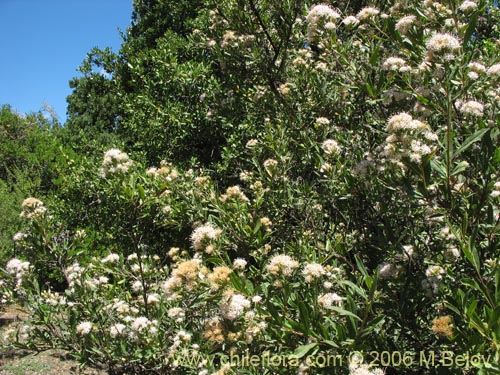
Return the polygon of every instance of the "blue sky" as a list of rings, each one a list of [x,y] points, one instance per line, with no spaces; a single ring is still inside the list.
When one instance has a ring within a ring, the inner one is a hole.
[[[55,110],[61,122],[66,120],[66,98],[71,92],[68,81],[80,73],[76,70],[92,47],[110,47],[116,52],[120,49],[121,39],[118,29],[125,31],[130,22],[132,11],[132,0],[0,0],[0,104],[9,104],[20,113],[42,110],[45,102]]]

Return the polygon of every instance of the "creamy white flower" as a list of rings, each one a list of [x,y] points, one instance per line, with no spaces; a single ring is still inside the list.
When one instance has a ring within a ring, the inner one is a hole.
[[[257,139],[250,139],[246,144],[246,148],[250,149],[255,148],[258,144],[259,143]]]
[[[142,332],[152,324],[152,323],[148,318],[144,317],[138,317],[134,319],[131,325],[131,329],[135,332]]]
[[[306,17],[306,22],[311,25],[316,25],[322,20],[326,21],[326,22],[330,21],[335,21],[340,18],[340,14],[333,9],[330,5],[324,4],[318,4],[310,8]]]
[[[458,39],[450,34],[444,33],[436,33],[426,42],[426,46],[428,50],[438,53],[448,52],[452,52],[460,49],[460,43]]]
[[[318,263],[310,263],[305,265],[303,270],[302,273],[304,276],[307,283],[310,283],[319,278],[323,276],[326,272],[325,268],[320,264]]]
[[[360,22],[355,16],[348,16],[341,22],[347,27],[353,27],[357,26]]]
[[[404,35],[406,35],[413,25],[415,24],[416,20],[416,16],[412,15],[408,15],[403,17],[396,23],[395,28],[397,31]]]
[[[120,258],[120,256],[119,255],[115,253],[112,253],[110,254],[101,260],[101,263],[105,264],[108,263],[113,264],[119,262]]]
[[[482,103],[472,100],[471,100],[464,103],[458,103],[457,102],[459,111],[465,114],[474,116],[478,117],[482,117],[484,113],[484,106]]]
[[[486,73],[490,76],[500,76],[500,64],[494,64],[487,69]]]
[[[9,260],[7,264],[6,265],[6,269],[7,273],[11,275],[16,276],[16,278],[20,278],[26,274],[29,271],[30,263],[26,261],[22,261],[16,258],[12,258],[14,259]]]
[[[120,336],[124,335],[126,331],[126,327],[125,325],[121,323],[118,323],[110,327],[110,336],[114,338],[118,336]]]
[[[215,240],[220,235],[220,231],[215,228],[212,224],[208,223],[195,229],[191,235],[191,239],[193,246],[195,250],[201,250],[211,241]]]
[[[127,154],[118,149],[112,149],[109,150],[105,153],[100,171],[100,176],[105,177],[110,174],[122,173],[126,173],[133,163],[129,158]]]
[[[463,12],[465,13],[469,13],[477,9],[478,6],[477,3],[476,3],[472,1],[466,0],[460,5],[459,9]]]
[[[397,57],[390,57],[386,59],[382,65],[382,68],[385,70],[391,71],[406,72],[412,69],[410,68],[412,67],[407,66],[405,60],[401,58]]]
[[[341,305],[343,300],[342,296],[341,298],[337,293],[325,293],[327,294],[323,294],[318,297],[318,304],[325,309],[330,307],[334,305]]]
[[[336,154],[340,153],[341,149],[341,148],[338,143],[338,142],[332,139],[328,139],[323,142],[321,147],[325,153],[325,154],[329,155]]]
[[[275,255],[270,261],[266,268],[269,273],[276,275],[290,276],[293,272],[299,265],[297,261],[287,255],[279,254],[281,255]]]
[[[467,65],[468,69],[474,72],[479,73],[484,73],[486,72],[486,68],[483,64],[476,62],[472,62]]]
[[[446,272],[442,267],[437,265],[432,265],[434,266],[429,266],[426,271],[426,276],[429,277],[434,277],[439,279],[443,278],[442,277]]]
[[[246,308],[249,308],[251,305],[250,301],[240,294],[234,294],[229,296],[224,297],[221,307],[221,315],[226,319],[230,320],[234,320],[241,316]]]
[[[321,126],[325,125],[325,126],[330,124],[330,120],[328,118],[324,117],[318,117],[316,120],[316,124]]]
[[[377,8],[371,7],[366,7],[361,10],[361,12],[360,10],[356,16],[358,20],[363,21],[374,17],[380,13],[380,12]]]
[[[238,258],[233,261],[233,268],[239,270],[244,270],[247,264],[247,262],[245,259],[241,258]]]
[[[12,240],[15,242],[19,242],[27,238],[27,234],[22,232],[18,232],[13,236]]]
[[[76,333],[80,335],[87,335],[91,332],[93,328],[93,324],[90,322],[87,321],[79,323],[76,328]]]
[[[25,217],[31,219],[42,217],[46,212],[46,208],[43,202],[36,198],[31,197],[25,199],[22,203],[22,207],[23,211],[20,214],[21,217]]]

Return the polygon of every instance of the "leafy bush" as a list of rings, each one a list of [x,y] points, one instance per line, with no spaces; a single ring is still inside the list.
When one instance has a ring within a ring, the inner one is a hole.
[[[381,366],[389,373],[498,373],[500,360],[499,167],[498,89],[500,66],[495,51],[499,31],[484,34],[478,24],[498,20],[497,9],[487,2],[404,2],[381,8],[367,7],[350,16],[325,3],[226,1],[200,8],[188,41],[208,57],[181,67],[175,57],[182,49],[175,43],[169,51],[167,41],[180,40],[169,34],[130,67],[134,82],[144,82],[125,101],[130,111],[121,126],[133,131],[129,142],[138,160],[115,148],[107,151],[100,166],[88,159],[70,169],[51,204],[43,205],[33,198],[23,203],[26,229],[18,258],[7,267],[7,280],[27,302],[33,316],[30,347],[65,347],[83,364],[103,365],[112,373],[208,374],[245,373],[324,373],[379,374]],[[193,140],[214,150],[215,160],[187,157]],[[445,360],[450,353],[483,356],[469,367]],[[337,356],[338,363],[310,363],[326,354]],[[241,363],[243,353],[261,358],[256,364]],[[435,354],[441,366],[428,365]],[[279,355],[280,363],[262,359]],[[202,105],[194,100],[203,94]],[[175,162],[161,160],[165,154]]]

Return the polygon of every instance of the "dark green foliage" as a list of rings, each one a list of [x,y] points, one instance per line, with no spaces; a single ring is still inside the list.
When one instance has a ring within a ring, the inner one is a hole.
[[[84,130],[89,133],[93,133],[110,132],[116,129],[117,122],[119,113],[118,108],[118,90],[112,76],[115,68],[117,56],[112,53],[110,49],[100,50],[95,48],[88,54],[86,59],[79,70],[83,73],[83,77],[72,79],[69,84],[74,92],[67,98],[68,104],[68,119],[66,126],[69,130],[78,133],[79,130]]]
[[[33,113],[26,116],[22,116],[14,112],[9,105],[2,105],[0,112],[0,132],[2,141],[0,143],[0,236],[0,252],[11,251],[13,244],[11,238],[17,230],[20,223],[19,216],[21,202],[28,196],[44,196],[52,194],[56,188],[59,176],[66,169],[66,160],[62,150],[62,144],[56,135],[60,130],[55,122],[51,124],[41,113]]]

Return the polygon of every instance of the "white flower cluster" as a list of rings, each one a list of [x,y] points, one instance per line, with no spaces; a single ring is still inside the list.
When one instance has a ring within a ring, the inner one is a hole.
[[[494,64],[487,69],[486,73],[491,77],[500,77],[500,64]]]
[[[244,47],[249,45],[255,40],[255,36],[250,34],[237,35],[234,31],[229,30],[224,33],[221,45],[222,48],[235,47]]]
[[[185,317],[185,311],[183,308],[177,307],[171,307],[167,312],[168,317],[178,323],[182,323],[184,321]]]
[[[21,217],[25,217],[29,219],[41,217],[45,214],[46,210],[44,206],[43,202],[35,198],[31,197],[25,199],[22,204],[22,211],[20,214]]]
[[[116,323],[110,327],[110,336],[114,338],[118,337],[119,336],[125,336],[126,334],[126,325],[125,325],[121,323]]]
[[[462,12],[467,13],[468,13],[472,12],[476,10],[478,6],[476,2],[465,0],[460,6],[459,8]]]
[[[274,159],[266,159],[263,164],[264,167],[267,173],[272,176],[277,172],[278,161]]]
[[[89,335],[93,328],[93,324],[92,323],[88,321],[84,321],[84,322],[79,323],[76,328],[76,334],[84,336]]]
[[[207,223],[207,224],[200,226],[194,230],[191,236],[191,240],[194,250],[202,250],[212,241],[213,241],[219,237],[221,233],[221,231],[217,229],[211,224]]]
[[[325,126],[329,125],[331,121],[328,118],[324,117],[317,117],[315,121],[317,125],[321,126]]]
[[[102,259],[101,258],[101,263],[106,264],[106,263],[113,264],[118,263],[120,259],[120,257],[118,254],[114,253],[110,253],[109,255]]]
[[[353,357],[351,362],[349,365],[349,375],[384,375],[385,373],[382,369],[378,368],[373,368],[366,364],[358,363],[363,359],[361,358],[355,358]]]
[[[280,254],[274,256],[270,261],[270,262],[267,266],[267,271],[271,274],[275,275],[290,276],[293,272],[299,265],[299,263],[288,255]]]
[[[451,59],[455,53],[461,48],[460,42],[457,38],[450,34],[446,33],[434,33],[432,37],[427,40],[426,45],[429,60],[433,60],[436,55],[444,55],[447,59]]]
[[[421,284],[424,290],[426,290],[426,295],[430,297],[434,294],[437,294],[442,280],[446,272],[441,266],[435,265],[433,266],[429,266],[426,271],[426,279],[422,280]]]
[[[44,302],[48,305],[52,306],[56,306],[60,305],[63,306],[67,304],[68,304],[68,303],[65,296],[58,293],[54,293],[49,290],[50,291],[43,291],[41,295],[42,298]],[[71,301],[69,304],[72,304]]]
[[[72,288],[77,285],[81,285],[80,279],[83,273],[83,270],[78,263],[75,262],[74,264],[68,267],[65,271],[66,278],[68,282],[70,288]]]
[[[327,309],[335,305],[339,306],[342,304],[343,298],[336,293],[327,293],[320,295],[318,298],[318,303],[322,308]]]
[[[360,21],[354,16],[347,16],[347,17],[343,19],[342,24],[343,24],[348,28],[353,28],[359,25]]]
[[[377,266],[379,279],[383,280],[387,279],[391,279],[396,278],[398,274],[400,269],[399,267],[389,262],[385,262],[380,264],[379,264],[378,268]]]
[[[157,332],[157,324],[158,324],[157,320],[150,320],[146,317],[141,316],[134,319],[133,319],[130,327],[132,331],[132,336],[134,336],[134,334],[138,334],[147,333],[153,334]]]
[[[226,319],[232,321],[243,315],[244,311],[251,306],[251,302],[242,295],[240,294],[235,294],[224,297],[221,306],[221,315]]]
[[[102,168],[100,169],[100,173],[101,177],[105,177],[111,174],[124,173],[128,171],[132,164],[132,162],[129,158],[127,154],[118,149],[110,149],[105,153],[102,164]]]
[[[30,269],[30,263],[26,261],[22,261],[16,258],[13,258],[7,262],[5,270],[11,276],[15,277],[16,283],[16,289],[20,288],[22,282],[27,275]]]
[[[241,258],[236,258],[233,262],[233,268],[236,270],[243,270],[246,268],[247,262],[245,259]]]
[[[162,176],[161,177],[168,181],[172,181],[176,179],[178,176],[178,171],[174,168],[173,167],[172,163],[168,162],[165,160],[161,160],[160,163],[160,168],[154,167],[150,167],[150,168],[146,170],[146,175],[155,178]]]
[[[464,114],[476,117],[483,117],[484,113],[484,106],[482,103],[472,100],[466,102],[458,101],[457,100],[456,105],[459,111]]]
[[[491,194],[490,195],[491,197],[496,198],[500,196],[500,181],[498,181],[494,183],[493,190]]]
[[[406,35],[411,29],[412,28],[416,21],[416,16],[412,15],[407,15],[398,20],[398,21],[395,26],[396,30],[403,35]]]
[[[377,8],[373,7],[366,7],[362,9],[357,13],[356,18],[360,21],[365,21],[373,18],[379,14],[380,12]]]
[[[252,149],[256,147],[259,143],[260,142],[256,139],[251,139],[246,143],[245,147],[249,149]]]
[[[17,232],[13,237],[12,240],[15,242],[20,242],[27,238],[29,236],[25,233],[21,232]]]
[[[437,135],[428,129],[428,125],[418,120],[413,119],[411,115],[404,111],[389,118],[386,130],[390,134],[382,145],[377,148],[382,159],[395,164],[404,169],[403,159],[408,158],[413,162],[417,163],[421,162],[422,157],[431,154],[433,150],[427,143],[435,142],[438,138]]]
[[[341,152],[341,148],[337,141],[336,141],[332,139],[328,139],[323,142],[321,148],[322,146],[323,151],[328,155],[332,155],[337,154]]]
[[[486,72],[486,68],[483,64],[476,62],[472,62],[468,64],[469,73],[468,71],[467,76],[472,80],[476,80],[478,79],[480,74],[482,74]]]
[[[226,193],[222,195],[221,196],[220,198],[221,202],[232,201],[234,201],[247,202],[248,200],[247,196],[242,192],[240,187],[237,184],[236,186],[232,186],[227,188]]]
[[[303,270],[302,273],[304,275],[306,283],[311,283],[326,274],[326,270],[325,269],[321,264],[317,263],[310,263],[305,265]]]
[[[382,69],[389,71],[406,72],[411,70],[411,67],[407,65],[405,60],[399,57],[390,57],[386,59],[382,65]]]
[[[136,314],[140,311],[136,308],[132,307],[126,302],[122,300],[115,298],[111,304],[107,305],[104,309],[106,311],[112,311],[117,314],[121,316],[124,316],[130,313],[135,314]]]
[[[307,37],[310,42],[314,42],[318,36],[322,34],[324,30],[336,30],[336,21],[340,18],[340,14],[329,5],[327,4],[316,4],[310,8],[308,12],[305,20],[307,24],[308,28],[308,32]]]
[[[340,18],[340,14],[336,11],[328,4],[316,4],[310,8],[307,14],[306,19],[307,24],[318,24],[321,20],[334,21]]]

